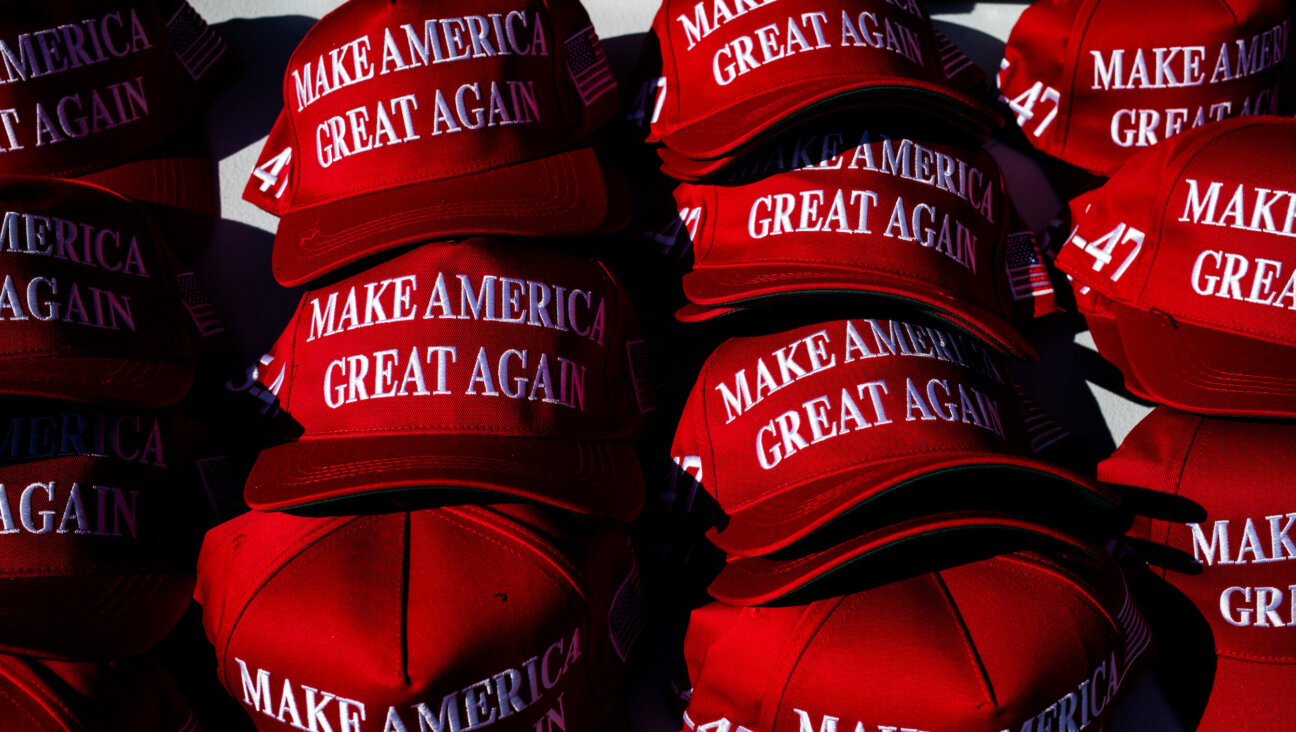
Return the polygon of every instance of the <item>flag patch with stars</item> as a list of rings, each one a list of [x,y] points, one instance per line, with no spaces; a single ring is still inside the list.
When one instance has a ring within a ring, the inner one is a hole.
[[[1020,300],[1052,293],[1053,287],[1048,272],[1040,258],[1033,243],[1033,237],[1030,232],[1020,232],[1009,235],[1006,256],[1006,268],[1013,300]]]
[[[616,81],[609,62],[592,25],[575,33],[564,41],[568,70],[585,106],[588,106],[607,92],[616,88]]]
[[[193,79],[197,80],[221,57],[226,49],[223,39],[213,31],[188,2],[182,2],[167,24],[167,31],[174,49],[183,66]]]

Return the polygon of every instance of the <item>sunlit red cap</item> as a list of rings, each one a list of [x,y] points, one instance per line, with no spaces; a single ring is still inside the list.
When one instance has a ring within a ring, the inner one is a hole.
[[[476,2],[351,0],[319,20],[293,53],[283,81],[284,106],[244,191],[245,199],[281,217],[273,254],[274,277],[286,285],[301,284],[365,256],[408,243],[459,235],[566,236],[620,228],[629,216],[628,199],[619,170],[590,146],[590,135],[618,109],[617,83],[590,19],[578,0],[512,0],[486,9]]]
[[[887,506],[886,518],[897,519],[896,504],[911,504],[909,515],[947,510],[1073,502],[1100,513],[1114,505],[1117,497],[1088,478],[1033,457],[1040,444],[1039,422],[1026,423],[1013,385],[993,354],[975,339],[924,324],[864,318],[813,325],[771,335],[728,339],[710,356],[688,398],[672,447],[673,458],[715,498],[726,519],[708,535],[716,545],[733,555],[758,556],[789,547],[832,525],[836,529],[873,526],[872,507]]]
[[[736,607],[715,603],[693,611],[685,643],[685,656],[693,687],[683,726],[685,732],[727,728],[779,732],[828,729],[898,729],[964,731],[1042,729],[1104,730],[1118,700],[1151,654],[1149,634],[1114,561],[1083,555],[1016,552],[935,571],[810,603],[767,607]]]
[[[652,362],[627,294],[601,263],[581,257],[491,239],[427,244],[338,283],[306,293],[282,336],[256,368],[257,380],[251,392],[261,399],[277,395],[277,407],[298,426],[299,438],[261,452],[245,489],[248,504],[262,510],[280,510],[368,495],[429,488],[467,490],[500,500],[501,495],[537,500],[574,511],[622,520],[634,518],[643,500],[643,481],[631,440],[642,435],[646,413],[656,409]]]
[[[0,717],[10,728],[24,732],[200,732],[197,718],[163,666],[148,660],[110,663],[81,663],[41,660],[17,656],[0,655]]]
[[[758,177],[741,182],[680,184],[673,194],[694,249],[693,269],[683,277],[684,292],[695,307],[732,307],[803,295],[859,293],[906,301],[935,314],[1015,357],[1034,358],[1034,350],[1010,322],[1015,302],[1053,288],[1029,237],[1010,236],[1014,231],[999,167],[985,149],[953,145],[941,138],[871,132],[854,125],[792,136],[745,159],[740,169]],[[696,319],[694,306],[685,311],[684,319]],[[1032,261],[1039,276],[1031,279]]]
[[[163,143],[195,115],[230,70],[224,41],[185,0],[135,0],[109,5],[92,0],[41,3],[7,0],[0,4],[0,36],[5,40],[5,61],[0,75],[0,175],[83,177],[139,200],[211,212],[214,206],[213,171],[206,152],[181,152]]]
[[[641,585],[625,533],[607,522],[566,523],[540,506],[449,507],[363,516],[308,518],[279,513],[250,512],[209,531],[203,545],[196,598],[203,608],[203,625],[216,651],[217,672],[223,685],[262,732],[291,730],[315,723],[310,704],[334,730],[379,727],[414,730],[432,720],[447,730],[466,730],[487,725],[502,732],[531,731],[557,718],[569,732],[593,732],[617,701],[626,657],[643,626]]]
[[[1021,14],[1008,39],[998,79],[1001,97],[1009,103],[1027,139],[1041,151],[1092,172],[1111,176],[1136,152],[1206,123],[1239,116],[1275,113],[1278,109],[1277,90],[1288,45],[1291,6],[1287,0],[1156,0],[1132,3],[1109,0],[1037,0]]]
[[[57,179],[0,176],[0,342],[0,393],[151,407],[170,405],[188,393],[199,353],[225,330],[204,297],[193,273],[180,272],[152,224],[141,211],[120,195],[89,184]]]
[[[973,67],[953,45],[934,33],[928,12],[917,0],[842,0],[824,5],[807,0],[738,4],[735,11],[724,0],[664,0],[654,20],[640,64],[657,67],[640,73],[661,77],[649,91],[655,94],[648,137],[691,159],[721,158],[754,143],[792,122],[840,109],[874,104],[931,110],[931,114],[956,118],[966,127],[983,133],[1001,123],[996,114],[965,93],[961,77]]]
[[[1264,416],[1296,416],[1296,264],[1289,243],[1296,220],[1296,120],[1273,117],[1250,117],[1227,121],[1184,133],[1134,158],[1103,187],[1073,201],[1074,231],[1057,256],[1057,265],[1073,277],[1075,287],[1088,287],[1109,300],[1131,377],[1157,402],[1200,413]]]
[[[191,423],[169,413],[50,408],[47,404],[10,401],[0,413],[0,430],[6,436],[0,456],[0,553],[0,652],[79,660],[119,659],[134,656],[152,647],[175,625],[188,604],[207,499],[200,484],[207,446],[196,441],[199,435]]]
[[[1286,693],[1296,681],[1296,643],[1291,636],[1295,588],[1289,562],[1296,559],[1296,547],[1290,534],[1296,515],[1288,478],[1296,468],[1296,424],[1229,420],[1194,415],[1159,406],[1129,433],[1118,450],[1098,467],[1100,479],[1189,499],[1205,509],[1206,520],[1193,524],[1140,516],[1129,533],[1193,558],[1198,572],[1156,568],[1156,572],[1188,599],[1209,625],[1215,659],[1199,665],[1210,692],[1198,730],[1264,730],[1287,712]]]

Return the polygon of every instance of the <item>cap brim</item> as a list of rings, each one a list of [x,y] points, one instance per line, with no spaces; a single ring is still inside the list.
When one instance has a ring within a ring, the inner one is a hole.
[[[123,659],[136,656],[157,644],[176,624],[188,606],[194,587],[193,573],[160,571],[146,574],[92,575],[69,577],[25,577],[0,579],[0,651],[52,658],[89,661]]]
[[[0,395],[28,396],[112,405],[120,405],[151,408],[170,406],[184,398],[193,383],[195,368],[193,361],[144,361],[97,357],[52,356],[32,358],[1,359]]]
[[[204,127],[200,121],[192,121],[158,145],[123,163],[80,176],[76,179],[99,185],[138,201],[177,208],[213,217],[218,207],[214,168]]]
[[[982,135],[1004,123],[995,112],[970,96],[949,87],[925,81],[898,77],[862,79],[854,75],[837,75],[826,78],[812,79],[768,91],[711,113],[700,119],[661,136],[660,141],[684,157],[696,159],[712,159],[730,155],[765,138],[778,129],[813,117],[847,108],[871,105],[909,108],[932,115],[944,117],[964,128]]]
[[[1296,347],[1237,335],[1152,314],[1141,309],[1117,304],[1115,310],[1120,339],[1133,379],[1126,378],[1145,388],[1152,400],[1187,411],[1206,414],[1259,417],[1296,417]]]
[[[695,160],[687,157],[663,145],[657,147],[656,152],[660,161],[659,169],[666,175],[677,180],[690,182],[699,181],[722,171],[741,157],[735,154],[706,160]]]
[[[771,603],[805,590],[849,566],[854,570],[877,563],[879,571],[893,576],[902,575],[904,560],[898,558],[897,551],[910,552],[923,543],[955,537],[965,542],[967,534],[1022,535],[1094,556],[1101,556],[1100,550],[1065,532],[1016,516],[991,512],[966,511],[929,515],[893,524],[859,536],[820,552],[793,559],[773,559],[761,557],[733,557],[707,589],[711,596],[728,604],[749,605]],[[915,562],[913,574],[934,569]],[[964,555],[965,560],[976,558]]]
[[[1024,513],[1030,504],[1057,505],[1057,521],[1071,522],[1074,502],[1061,499],[1074,498],[1102,512],[1116,508],[1120,498],[1107,488],[1079,474],[1039,460],[1015,455],[966,452],[941,456],[919,455],[869,463],[848,472],[818,477],[729,513],[727,523],[708,532],[707,536],[717,547],[735,556],[761,556],[792,547],[857,510],[868,512],[870,503],[890,494],[887,508],[858,515],[853,523],[864,525],[864,532],[896,518],[903,520],[916,513],[958,510],[1001,510],[1019,505]],[[930,480],[957,471],[959,485],[952,491],[947,483]],[[1039,479],[1047,479],[1053,484],[1039,485]],[[1011,475],[1014,470],[1025,471],[1025,475]],[[1069,490],[1069,496],[1052,489]],[[991,470],[999,475],[984,475]]]
[[[428,492],[449,489],[483,492],[490,501],[521,498],[605,519],[628,522],[637,516],[645,495],[637,455],[628,442],[565,440],[456,434],[305,439],[267,449],[260,454],[248,478],[244,495],[249,506],[260,511],[306,509],[346,500],[411,492]]]
[[[473,235],[502,235],[536,237],[572,236],[616,230],[626,223],[630,210],[628,190],[614,161],[588,145],[557,154],[475,174],[414,184],[287,211],[280,220],[272,255],[274,277],[283,285],[298,286],[347,264],[388,249],[432,239]]]
[[[678,321],[685,323],[707,322],[734,313],[741,312],[742,308],[710,307],[693,303],[687,303],[676,310],[675,316]]]
[[[696,264],[683,278],[684,291],[689,300],[699,305],[731,307],[787,296],[815,295],[819,296],[851,292],[889,297],[911,302],[971,333],[1000,350],[1019,358],[1032,361],[1038,358],[1032,346],[1007,319],[963,298],[948,295],[917,279],[857,268],[833,267],[802,262],[788,261],[717,265]]]
[[[1289,718],[1291,711],[1291,692],[1296,686],[1296,664],[1291,662],[1241,659],[1221,655],[1217,657],[1210,694],[1196,730],[1251,730],[1272,729],[1275,720]]]

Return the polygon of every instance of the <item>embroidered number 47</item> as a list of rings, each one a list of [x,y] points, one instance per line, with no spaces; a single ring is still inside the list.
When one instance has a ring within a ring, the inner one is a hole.
[[[1010,100],[1004,98],[1008,105],[1016,115],[1016,123],[1024,129],[1027,122],[1034,118],[1036,105],[1042,102],[1052,102],[1052,107],[1031,133],[1036,137],[1040,137],[1057,116],[1060,99],[1060,93],[1054,88],[1044,86],[1042,82],[1035,82],[1029,89]]]
[[[1093,271],[1098,272],[1119,259],[1119,265],[1108,275],[1113,282],[1118,281],[1135,259],[1141,250],[1145,237],[1144,231],[1120,223],[1108,233],[1091,241],[1087,241],[1078,235],[1078,231],[1072,235],[1071,242],[1082,249],[1085,253],[1093,257]]]
[[[285,190],[288,180],[288,176],[284,174],[284,170],[291,161],[292,153],[292,147],[287,147],[278,154],[253,170],[253,175],[261,181],[259,190],[264,192],[277,183],[278,187],[274,194],[274,198],[280,198]]]

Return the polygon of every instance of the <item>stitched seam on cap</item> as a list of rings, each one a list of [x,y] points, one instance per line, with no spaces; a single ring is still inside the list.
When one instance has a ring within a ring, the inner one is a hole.
[[[291,561],[338,531],[362,519],[364,517],[344,517],[340,519],[330,519],[278,552],[264,563],[261,572],[269,572],[248,592],[240,593],[241,597],[231,599],[241,600],[241,606],[230,625],[229,631],[221,648],[218,663],[225,667],[229,649],[237,629],[252,602],[264,587]]]
[[[820,618],[811,626],[791,635],[780,656],[788,655],[790,647],[796,647],[795,655],[784,671],[781,664],[776,667],[766,686],[766,691],[762,698],[766,700],[773,698],[777,701],[767,716],[763,703],[758,719],[763,728],[772,729],[782,709],[790,680],[807,652],[811,643],[829,619],[849,596],[840,596],[833,599],[811,604],[808,609],[814,610],[822,608]],[[781,687],[776,695],[772,694],[772,687],[778,683]],[[804,616],[798,624],[804,621]]]
[[[1069,68],[1066,63],[1067,55],[1063,56],[1063,72],[1064,76],[1069,73],[1071,77],[1066,85],[1069,92],[1069,100],[1074,101],[1076,93],[1076,82],[1079,77],[1078,71],[1085,41],[1098,6],[1101,0],[1090,0],[1088,16],[1083,23],[1083,28],[1079,34],[1067,33],[1068,39],[1075,37],[1076,51]],[[1061,158],[1066,152],[1070,139],[1071,126],[1074,119],[1073,111],[1068,108],[1063,129],[1063,136],[1058,145],[1058,157]],[[1085,8],[1081,8],[1076,14],[1084,13]]]
[[[941,594],[946,606],[956,623],[960,635],[964,641],[964,649],[967,656],[976,670],[978,679],[991,705],[998,707],[998,702],[988,672],[971,636],[969,631],[948,587],[944,581],[939,571],[932,572],[930,576]]]
[[[499,536],[507,537],[518,546],[531,550],[532,554],[542,559],[543,563],[538,562],[532,557],[530,563],[538,568],[556,587],[564,587],[549,573],[542,570],[547,565],[558,572],[567,582],[570,589],[589,607],[591,602],[576,578],[581,573],[569,562],[558,548],[537,533],[529,530],[522,524],[498,514],[488,514],[486,509],[472,506],[462,506],[459,510],[446,512],[447,520],[452,520],[461,527],[491,541],[512,554],[525,559],[526,555],[499,540]],[[481,530],[482,526],[490,527],[494,532],[493,536]]]
[[[716,467],[717,452],[712,437],[712,430],[708,428],[707,412],[708,388],[708,378],[718,359],[719,352],[726,345],[722,343],[705,363],[703,371],[698,382],[702,388],[702,392],[698,401],[701,420],[702,429],[698,430],[698,415],[694,415],[694,433],[705,438],[709,453],[711,482],[713,489],[711,493],[717,504],[721,506]],[[707,481],[703,480],[700,482],[704,488]]]

